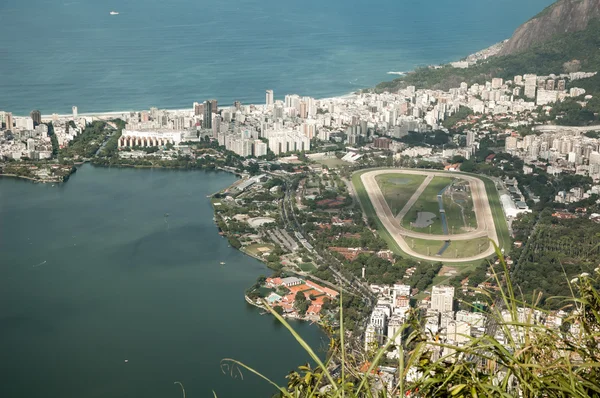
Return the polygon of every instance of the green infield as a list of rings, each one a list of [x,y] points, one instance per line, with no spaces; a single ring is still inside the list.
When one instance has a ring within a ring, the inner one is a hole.
[[[397,215],[426,178],[424,175],[414,175],[395,173],[377,175],[376,180],[390,209],[394,215]]]
[[[436,256],[439,254],[440,260],[447,259],[466,258],[474,256],[488,249],[490,242],[488,238],[484,237],[467,240],[450,240],[450,244],[446,247],[446,241],[427,240],[407,237],[406,240],[410,247],[417,253],[428,256]],[[440,254],[441,249],[444,248],[443,252]]]
[[[441,221],[437,196],[441,191],[452,183],[453,177],[439,177],[435,176],[431,181],[417,200],[402,219],[402,224],[406,229],[438,235],[444,234]]]
[[[405,217],[403,223],[408,224],[411,216],[416,219],[416,207],[422,199],[429,198],[427,206],[433,210],[437,223],[437,233],[442,234],[441,222],[439,218],[439,207],[437,201],[437,194],[454,180],[456,185],[467,183],[460,179],[460,175],[476,176],[484,182],[488,199],[495,225],[500,247],[505,249],[506,254],[510,249],[511,241],[498,194],[493,181],[486,177],[465,173],[453,173],[451,177],[434,177],[417,202]],[[359,202],[366,217],[373,222],[380,235],[386,242],[390,250],[399,255],[424,261],[417,256],[412,256],[402,251],[396,242],[382,224],[378,217],[361,180],[361,174],[382,169],[368,169],[357,172],[352,175],[352,180]],[[452,224],[455,226],[455,232],[471,220],[471,228],[477,228],[470,192],[465,191],[461,194],[454,191],[448,198],[444,197],[444,206],[446,210],[451,233]],[[486,250],[489,240],[484,237],[475,239],[462,241],[451,241],[450,245],[440,257],[441,263],[446,259],[452,259],[474,255]],[[441,248],[444,242],[419,239],[415,239],[415,245],[413,249],[417,254],[427,255],[428,251],[435,256]],[[484,259],[450,264],[451,266],[463,268],[476,266]],[[389,174],[383,175],[390,179],[403,173],[391,169]],[[424,227],[419,232],[429,232],[429,227]],[[411,238],[405,238],[408,245],[412,243]],[[460,204],[463,208],[462,212],[455,204]],[[381,184],[382,182],[378,176],[377,182]],[[431,233],[436,233],[433,226]]]
[[[501,203],[499,194],[494,183],[491,179],[483,177],[485,178],[481,178],[485,185],[486,191],[494,222],[499,242],[497,242],[499,247],[504,250],[504,254],[509,254],[512,245],[510,236],[508,230],[508,226]]]
[[[470,185],[466,180],[456,179],[453,183],[444,193],[442,197],[448,226],[449,233],[454,234],[471,231],[477,228],[477,222],[470,190]]]
[[[411,257],[401,250],[396,242],[381,222],[371,202],[361,179],[361,175],[367,172],[373,171],[375,169],[369,169],[354,173],[351,180],[356,192],[360,204],[364,214],[365,214],[366,218],[374,223],[377,230],[382,239],[387,243],[389,250],[392,250],[396,254],[406,257]]]

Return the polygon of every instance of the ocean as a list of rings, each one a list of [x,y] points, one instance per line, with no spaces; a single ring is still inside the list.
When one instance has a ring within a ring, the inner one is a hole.
[[[80,113],[147,109],[152,106],[173,109],[191,107],[193,102],[215,98],[223,105],[237,100],[247,103],[264,103],[266,89],[274,89],[276,99],[292,93],[320,98],[345,94],[396,77],[387,72],[407,71],[419,66],[453,61],[509,37],[515,28],[552,2],[548,0],[465,0],[445,1],[387,0],[329,1],[247,0],[214,1],[204,0],[2,0],[0,4],[0,109],[22,116],[37,108],[44,113],[70,113],[73,105],[78,106]],[[108,15],[114,10],[120,15]]]
[[[242,361],[282,384],[288,372],[307,362],[308,357],[283,326],[244,301],[244,291],[254,283],[259,275],[269,275],[269,270],[261,263],[228,246],[227,240],[218,235],[208,195],[233,183],[236,177],[222,172],[103,168],[83,165],[65,185],[36,184],[23,180],[0,178],[0,382],[0,398],[124,397],[167,398],[183,397],[176,381],[183,383],[188,397],[212,397],[213,389],[219,398],[270,397],[274,391],[270,385],[245,371],[242,378],[236,370],[221,367],[221,359],[230,358]],[[316,325],[294,322],[296,329],[314,347],[320,348],[325,336]]]

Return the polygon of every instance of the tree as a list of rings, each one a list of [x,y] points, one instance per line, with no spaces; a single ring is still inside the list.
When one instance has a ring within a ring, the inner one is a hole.
[[[295,297],[294,306],[300,315],[305,315],[310,303],[306,298],[303,292],[297,292]]]

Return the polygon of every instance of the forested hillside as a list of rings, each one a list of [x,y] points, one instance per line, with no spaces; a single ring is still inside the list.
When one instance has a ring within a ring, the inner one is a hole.
[[[561,219],[553,217],[550,210],[545,210],[537,216],[531,215],[524,217],[514,225],[517,238],[523,238],[527,245],[513,253],[519,258],[517,267],[514,271],[514,283],[519,286],[526,296],[531,297],[531,293],[535,291],[541,291],[545,293],[543,300],[548,307],[555,307],[560,304],[560,300],[547,300],[554,296],[571,296],[568,281],[573,277],[583,272],[591,273],[600,264],[600,225],[584,218],[572,219]],[[532,227],[533,231],[528,240],[526,234]]]
[[[493,77],[500,77],[506,79],[513,79],[515,75],[534,73],[542,75],[565,73],[579,71],[600,71],[600,20],[590,21],[586,29],[576,32],[558,35],[543,43],[535,45],[527,50],[516,54],[493,57],[474,66],[464,69],[460,69],[447,65],[437,69],[427,67],[419,68],[415,71],[392,81],[381,83],[375,87],[376,92],[393,91],[412,85],[418,88],[426,88],[446,90],[459,86],[461,82],[474,83],[483,83]],[[593,84],[594,92],[600,89],[597,84]]]

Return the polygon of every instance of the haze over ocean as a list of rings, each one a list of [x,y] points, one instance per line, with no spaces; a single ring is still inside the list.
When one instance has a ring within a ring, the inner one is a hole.
[[[340,1],[234,0],[223,2],[200,0],[3,0],[0,4],[2,19],[0,26],[0,109],[22,115],[39,108],[43,113],[69,113],[72,105],[77,105],[80,112],[148,109],[151,105],[164,108],[191,107],[192,102],[216,97],[221,104],[231,104],[235,99],[247,103],[263,103],[265,89],[274,89],[276,99],[292,92],[317,98],[344,94],[394,78],[388,71],[406,71],[418,66],[455,60],[509,37],[517,26],[550,4],[552,0],[457,0],[453,1],[381,0]],[[120,12],[115,16],[108,15],[111,10]]]

